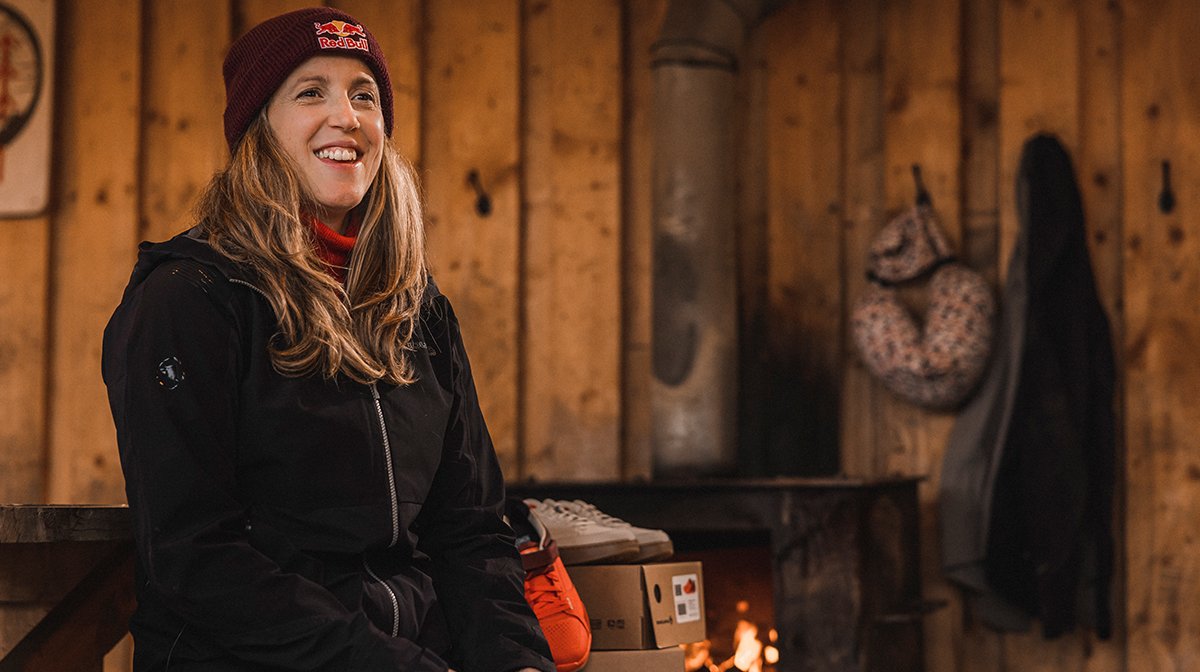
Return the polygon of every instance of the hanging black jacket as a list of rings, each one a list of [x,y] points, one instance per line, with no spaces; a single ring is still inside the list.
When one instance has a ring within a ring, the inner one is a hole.
[[[523,594],[523,572],[502,512],[504,488],[495,453],[481,414],[456,318],[446,298],[429,285],[413,357],[419,381],[409,386],[362,385],[341,377],[286,377],[273,370],[266,347],[278,330],[274,314],[249,275],[191,233],[158,245],[144,244],[124,297],[104,332],[103,366],[135,528],[138,608],[132,620],[136,670],[324,670],[444,672],[449,664],[461,672],[506,672],[527,666],[553,672],[549,649]]]
[[[1039,134],[1023,147],[1017,186],[1020,231],[1009,265],[994,358],[980,391],[962,411],[948,441],[941,478],[942,549],[947,577],[972,591],[982,620],[1000,629],[1025,629],[1031,617],[1040,619],[1045,637],[1055,637],[1082,624],[1093,626],[1102,639],[1111,635],[1110,587],[1113,575],[1112,507],[1115,477],[1114,359],[1108,320],[1096,291],[1087,246],[1082,206],[1070,159],[1056,138]]]

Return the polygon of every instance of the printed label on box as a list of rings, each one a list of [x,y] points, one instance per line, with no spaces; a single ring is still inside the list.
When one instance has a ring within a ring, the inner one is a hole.
[[[676,621],[681,624],[700,620],[701,616],[699,593],[699,580],[697,574],[672,575],[672,580]]]

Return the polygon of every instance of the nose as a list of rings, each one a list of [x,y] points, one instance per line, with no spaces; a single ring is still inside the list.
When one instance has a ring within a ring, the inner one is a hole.
[[[351,100],[345,96],[339,96],[332,99],[330,104],[331,108],[329,114],[329,122],[331,126],[349,131],[356,130],[360,125],[357,111],[354,107]]]

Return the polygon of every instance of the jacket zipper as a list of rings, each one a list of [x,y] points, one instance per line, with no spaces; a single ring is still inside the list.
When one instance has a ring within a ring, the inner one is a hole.
[[[268,295],[262,290],[256,286],[244,280],[236,278],[231,278],[228,280],[232,283],[239,284],[249,288],[259,294],[267,301],[268,305],[271,305]]]
[[[399,530],[398,503],[390,445],[380,397],[375,383],[371,383],[370,388],[381,432],[389,490],[391,510],[392,534],[389,547],[393,546],[398,542]],[[269,299],[264,291],[249,282],[231,277],[230,282],[245,286],[256,292],[270,303]]]
[[[381,432],[391,505],[392,535],[389,547],[393,546],[397,543],[399,531],[398,504],[391,450],[381,401],[376,383],[372,382],[370,388]],[[363,561],[364,567],[370,576],[380,583],[388,593],[393,607],[393,621],[392,636],[397,637],[399,625],[399,609],[397,597],[391,587],[378,576],[371,568],[364,557]]]
[[[391,635],[393,638],[398,636],[399,624],[399,614],[398,599],[395,593],[387,583],[373,571],[364,556],[363,563],[364,568],[370,577],[384,587],[388,593],[392,604],[393,615]]]
[[[385,462],[388,480],[391,507],[392,535],[389,547],[393,546],[397,543],[399,531],[398,504],[395,482],[394,470],[389,440],[380,397],[375,383],[371,383],[370,388],[381,430]]]

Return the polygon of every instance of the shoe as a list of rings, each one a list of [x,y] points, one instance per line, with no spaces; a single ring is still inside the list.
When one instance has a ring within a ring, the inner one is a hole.
[[[577,513],[574,509],[557,500],[547,499],[542,501],[527,499],[523,502],[534,512],[549,531],[550,535],[557,544],[562,561],[566,566],[596,563],[618,563],[631,561],[639,555],[639,547],[636,538],[631,530],[604,526]]]
[[[526,599],[538,620],[549,645],[558,672],[573,672],[583,667],[589,658],[592,639],[591,628],[586,609],[566,571],[554,540],[538,514],[520,500],[510,499],[507,503],[507,517],[517,536],[516,544],[526,573],[524,587]]]
[[[669,536],[662,530],[637,527],[626,521],[603,512],[590,503],[580,500],[575,500],[570,502],[557,502],[562,506],[569,508],[582,517],[593,521],[605,527],[628,530],[632,532],[638,544],[639,552],[632,562],[640,563],[663,560],[673,556],[673,544]]]

